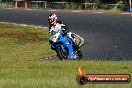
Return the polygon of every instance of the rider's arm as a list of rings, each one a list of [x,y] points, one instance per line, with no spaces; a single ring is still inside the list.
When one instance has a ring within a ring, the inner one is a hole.
[[[63,34],[67,34],[69,31],[68,26],[65,25],[64,22],[60,21],[57,22],[61,25],[61,29],[63,33]]]
[[[68,33],[69,31],[67,26],[63,24],[61,24],[62,30],[64,34]]]
[[[49,30],[49,35],[51,33],[53,29],[52,29],[50,25]]]

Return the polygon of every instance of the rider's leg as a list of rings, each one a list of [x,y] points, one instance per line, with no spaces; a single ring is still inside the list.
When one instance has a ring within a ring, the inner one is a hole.
[[[75,49],[79,49],[79,47],[76,41],[75,37],[76,37],[72,32],[68,32],[67,35],[73,40],[73,44],[75,48]]]

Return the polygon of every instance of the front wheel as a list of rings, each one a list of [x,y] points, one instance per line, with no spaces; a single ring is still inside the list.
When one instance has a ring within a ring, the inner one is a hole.
[[[65,52],[63,51],[61,45],[59,45],[56,47],[56,51],[57,55],[58,56],[60,60],[67,59],[68,49],[65,47],[64,46]]]

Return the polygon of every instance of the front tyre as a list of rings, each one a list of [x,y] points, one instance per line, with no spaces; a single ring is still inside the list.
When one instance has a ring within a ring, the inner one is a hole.
[[[56,52],[58,57],[59,57],[60,60],[67,59],[67,49],[65,48],[66,51],[64,53],[62,50],[61,45],[58,45],[56,48]]]

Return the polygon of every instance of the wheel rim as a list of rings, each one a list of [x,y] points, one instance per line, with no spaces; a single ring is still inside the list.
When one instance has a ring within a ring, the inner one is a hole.
[[[62,55],[64,59],[67,59],[68,49],[67,51],[66,47],[64,47],[65,51],[64,53],[61,47],[59,47],[61,52],[61,56]]]

